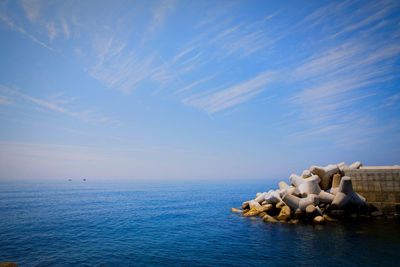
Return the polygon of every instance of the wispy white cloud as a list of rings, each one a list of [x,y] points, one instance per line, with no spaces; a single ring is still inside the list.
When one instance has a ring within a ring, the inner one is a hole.
[[[36,22],[40,17],[41,3],[43,1],[37,0],[21,0],[20,3],[29,21],[32,23]]]
[[[320,31],[323,30],[324,36],[319,40],[341,38],[347,35],[354,34],[358,36],[369,34],[380,29],[385,24],[384,19],[388,18],[390,14],[396,13],[399,5],[394,1],[344,1],[340,2],[332,2],[317,9],[312,12],[287,30],[291,33],[298,31],[305,32],[312,30]]]
[[[93,43],[93,47],[95,55],[100,64],[104,62],[104,60],[108,60],[115,57],[118,57],[122,51],[123,51],[126,46],[126,43],[124,42],[119,41],[111,37],[107,38],[102,36],[95,36]]]
[[[196,59],[182,55],[170,60],[163,59],[159,53],[152,53],[143,55],[128,47],[126,42],[122,42],[112,37],[106,38],[96,38],[93,45],[97,63],[89,68],[89,74],[94,78],[98,80],[108,87],[129,93],[140,87],[141,84],[147,82],[156,82],[158,86],[162,87],[173,84],[184,84],[181,74],[198,63]]]
[[[8,97],[4,96],[0,96],[0,105],[9,105],[13,103],[13,101]]]
[[[201,51],[187,57],[183,60],[178,61],[175,65],[179,70],[180,73],[183,73],[190,72],[201,65],[207,62],[206,58]]]
[[[18,32],[24,36],[28,38],[35,43],[51,51],[55,51],[53,48],[48,45],[31,34],[22,27],[14,23],[14,21],[6,15],[0,12],[0,21],[1,21],[9,27],[9,28]]]
[[[125,92],[132,92],[146,82],[156,82],[158,87],[172,87],[175,93],[177,87],[187,92],[203,83],[208,82],[204,79],[195,79],[189,75],[216,59],[217,55],[232,56],[248,56],[260,51],[271,44],[271,38],[261,29],[264,24],[275,16],[266,17],[258,21],[249,23],[235,24],[232,18],[210,28],[205,27],[199,30],[203,33],[194,39],[190,39],[186,46],[172,58],[164,60],[159,53],[138,53],[137,48],[130,43],[125,37],[115,33],[103,31],[111,26],[109,24],[103,29],[97,29],[88,35],[93,45],[93,51],[79,49],[87,65],[87,73],[108,87]],[[42,28],[51,42],[62,35],[67,39],[71,36],[71,18],[66,19],[62,11],[59,18],[45,17],[41,14],[42,4],[24,1],[21,5],[25,11],[28,20]],[[150,21],[142,37],[153,33],[162,27],[168,17],[175,9],[175,1],[159,1],[154,7]],[[94,54],[94,58],[90,58],[90,54]],[[32,34],[30,38],[36,38]],[[45,43],[40,43],[48,47]],[[218,51],[213,48],[217,47]],[[215,51],[210,53],[207,51]]]
[[[180,94],[185,92],[185,95],[192,93],[192,89],[204,84],[216,76],[214,75],[204,75],[199,79],[193,79],[191,75],[187,78],[186,74],[192,74],[197,73],[209,64],[223,64],[227,59],[232,60],[242,60],[260,52],[262,53],[271,47],[285,35],[278,31],[271,31],[267,24],[278,14],[275,14],[258,19],[240,23],[236,23],[234,17],[221,15],[227,12],[225,9],[221,14],[215,14],[201,23],[198,27],[198,34],[192,39],[173,57],[168,65],[169,69],[173,69],[178,81],[176,93]],[[184,104],[197,107],[211,113],[230,108],[249,100],[258,94],[255,84],[259,79],[247,85],[254,86],[247,91],[243,88],[239,90],[234,89],[235,86],[223,87],[222,85],[227,81],[219,79],[220,80],[213,88],[212,93],[201,94],[197,94],[187,97],[182,100]]]
[[[132,51],[125,51],[122,45],[114,45],[111,43],[107,43],[98,55],[99,58],[98,63],[89,70],[89,74],[96,79],[100,81],[105,85],[110,88],[116,89],[128,93],[134,90],[143,82],[152,78],[155,67],[154,68],[155,55],[153,55],[143,58],[137,55]]]
[[[56,104],[44,99],[33,97],[29,95],[22,93],[21,92],[7,87],[1,86],[0,88],[2,91],[10,93],[10,94],[28,101],[36,105],[47,109],[53,111],[75,117],[78,116],[78,113],[70,111],[68,109]]]
[[[70,29],[70,27],[64,17],[63,19],[62,17],[61,21],[61,25],[64,36],[67,39],[69,39],[71,34]]]
[[[273,78],[273,73],[269,71],[265,71],[248,80],[228,87],[223,89],[216,92],[212,92],[205,94],[197,94],[185,99],[184,102],[186,104],[203,110],[209,113],[213,113],[227,109],[242,103],[251,99],[260,93],[266,88],[267,84],[271,82]]]
[[[390,45],[382,46],[371,43],[367,44],[365,43],[349,42],[316,54],[307,60],[293,71],[294,82],[305,82],[309,84],[302,90],[294,95],[291,100],[300,107],[304,107],[303,112],[308,119],[314,118],[313,121],[321,121],[320,118],[329,117],[335,117],[340,110],[355,104],[355,102],[364,99],[359,96],[367,96],[372,94],[368,90],[369,87],[386,81],[391,79],[391,73],[396,73],[393,67],[394,59],[400,54],[400,49]],[[370,53],[379,47],[382,49],[377,52]]]
[[[216,35],[210,42],[211,43],[218,46],[225,51],[227,55],[239,54],[243,56],[249,56],[259,51],[268,47],[273,43],[271,38],[265,30],[260,29],[260,23],[253,24],[244,24],[234,25],[233,27],[225,29],[221,32]]]
[[[224,19],[223,20],[215,18],[215,21],[211,28],[207,23],[207,27],[202,28],[196,40],[190,44],[193,46],[211,49],[218,49],[218,57],[230,57],[234,56],[238,57],[247,57],[272,48],[279,40],[283,38],[286,34],[283,30],[279,29],[280,26],[270,27],[270,21],[265,19],[257,19],[244,22],[236,23],[234,18]],[[270,19],[274,17],[273,15]]]
[[[202,22],[193,27],[193,35],[173,53],[154,52],[149,49],[139,50],[136,43],[130,39],[134,33],[126,31],[125,33],[109,31],[116,25],[109,24],[100,26],[88,34],[93,49],[79,50],[85,59],[88,74],[106,86],[125,92],[131,92],[150,81],[157,83],[155,90],[165,87],[171,89],[186,105],[195,106],[210,113],[230,108],[249,100],[260,92],[251,82],[247,92],[244,88],[234,90],[239,84],[224,87],[227,81],[223,74],[213,82],[212,90],[198,94],[196,88],[205,87],[213,77],[215,68],[224,69],[224,64],[242,64],[254,59],[264,58],[274,64],[274,60],[269,58],[267,52],[279,45],[281,40],[294,34],[299,35],[313,33],[324,33],[325,43],[314,47],[311,42],[309,49],[303,47],[300,51],[312,52],[305,57],[302,63],[294,62],[302,57],[290,52],[281,58],[297,57],[292,65],[280,68],[276,66],[268,67],[275,72],[286,77],[285,84],[302,89],[291,96],[290,103],[301,107],[310,103],[320,103],[326,114],[335,108],[330,102],[332,98],[341,103],[348,103],[350,99],[362,99],[356,94],[367,87],[389,80],[390,74],[394,75],[389,61],[398,55],[400,49],[397,43],[386,44],[381,41],[382,46],[374,45],[370,38],[363,36],[372,31],[377,31],[388,24],[384,19],[393,12],[393,1],[370,2],[362,4],[351,1],[322,4],[302,20],[291,26],[283,17],[284,12],[280,11],[252,17],[232,12],[239,10],[241,3],[226,3],[207,11]],[[40,2],[22,1],[21,5],[25,11],[27,19],[33,23],[40,23],[51,41],[63,35],[67,40],[72,34],[72,18],[61,12],[57,12],[58,18],[44,18],[44,8]],[[139,40],[161,29],[171,14],[177,9],[176,1],[159,1],[154,3],[148,23],[143,29],[143,35],[136,36]],[[9,20],[1,18],[6,24],[27,36],[42,46],[49,47]],[[336,108],[346,108],[348,104],[336,104]],[[294,44],[293,49],[305,44]],[[268,64],[263,64],[260,69],[265,69]],[[349,16],[349,10],[353,10],[353,16]],[[94,53],[94,59],[86,55]],[[270,83],[276,77],[270,77]]]
[[[226,8],[215,8],[219,12],[214,12],[200,23],[195,29],[196,30],[195,37],[185,44],[180,52],[177,53],[171,60],[171,64],[174,65],[179,73],[184,74],[185,72],[192,73],[212,62],[212,64],[219,64],[223,62],[227,59],[232,60],[242,60],[258,53],[263,53],[271,49],[286,34],[277,27],[271,27],[271,21],[278,13],[270,14],[261,18],[252,18],[247,21],[243,21],[239,23],[236,17],[230,13],[229,6],[236,6],[233,4],[228,4]]]
[[[149,21],[147,25],[144,29],[144,31],[141,37],[141,45],[144,46],[146,42],[148,42],[155,33],[161,28],[162,28],[166,21],[169,15],[174,11],[175,7],[175,0],[163,0],[165,1],[159,0],[161,1],[153,2],[155,4],[150,11]]]
[[[326,21],[332,20],[332,17],[335,18],[334,15],[337,14],[342,14],[343,12],[351,3],[350,1],[344,1],[340,3],[336,2],[331,2],[327,5],[323,5],[304,17],[305,18],[301,20],[288,29],[290,32],[297,31],[301,30],[306,31],[313,28],[322,26]],[[331,25],[332,26],[336,26],[336,23]]]
[[[48,96],[47,98],[49,101],[58,105],[66,105],[72,102],[71,100],[66,98],[65,96],[65,92],[61,91],[60,92],[56,92]]]
[[[386,107],[400,106],[400,93],[396,93],[391,95],[390,96],[385,98],[383,101],[383,106]]]
[[[71,32],[70,26],[67,20],[64,15],[50,17],[44,13],[49,12],[49,7],[51,7],[50,2],[41,0],[19,0],[20,5],[24,11],[27,18],[31,24],[35,26],[38,31],[42,31],[46,32],[48,37],[51,42],[56,38],[62,34],[65,38],[65,39],[69,39]],[[56,9],[50,9],[55,13],[64,13],[63,5],[58,5]]]
[[[213,56],[203,53],[202,49],[195,43],[189,43],[184,49],[179,52],[168,61],[161,58],[161,60],[164,64],[165,70],[164,72],[169,72],[172,80],[178,83],[177,87],[181,87],[187,83],[184,81],[183,76],[189,74],[194,73],[204,66],[209,63],[213,60]]]
[[[49,22],[46,26],[47,31],[49,39],[51,40],[49,41],[53,41],[53,40],[58,34],[57,30],[54,23],[53,22]]]
[[[174,9],[175,5],[175,1],[173,0],[167,0],[163,1],[159,1],[156,6],[153,10],[152,13],[152,17],[150,22],[148,26],[148,32],[151,33],[155,32],[158,28],[162,26],[167,17]]]
[[[333,35],[333,37],[335,37],[339,35],[355,31],[372,25],[373,24],[380,23],[384,17],[386,17],[389,11],[390,11],[390,7],[388,6],[382,6],[384,7],[379,6],[379,10],[377,10],[371,14],[367,13],[367,17],[362,17],[357,21],[354,23],[348,25],[342,30]],[[371,27],[371,29],[375,30],[377,28]],[[366,13],[364,10],[363,11]]]
[[[111,118],[100,114],[94,110],[88,109],[77,111],[65,106],[69,102],[65,100],[61,100],[61,95],[54,95],[49,98],[38,98],[8,87],[0,85],[0,90],[4,93],[26,101],[44,109],[72,117],[74,117],[86,122],[106,122],[111,121]]]
[[[312,140],[312,142],[324,140],[323,141],[339,146],[352,147],[361,145],[369,142],[372,138],[376,138],[380,136],[384,133],[393,130],[393,124],[383,125],[377,126],[377,121],[369,116],[355,113],[346,113],[340,120],[336,120],[328,124],[311,125],[307,125],[307,127],[300,130],[298,129],[287,134],[285,137],[289,142],[307,142],[307,140]]]
[[[340,71],[350,63],[351,65],[357,64],[357,61],[353,61],[352,59],[356,59],[355,57],[360,55],[361,50],[358,43],[346,42],[346,43],[324,50],[306,59],[304,63],[294,69],[293,75],[301,79],[306,79],[312,77],[318,77],[321,75],[334,73]]]
[[[211,80],[216,77],[216,74],[211,75],[207,76],[206,76],[192,82],[192,83],[185,85],[181,88],[176,91],[176,93],[181,93],[191,91],[195,88],[202,84],[203,84]]]
[[[173,66],[168,63],[164,61],[161,62],[159,66],[157,66],[148,71],[151,71],[150,77],[160,85],[158,86],[164,87],[172,84],[177,83],[183,84],[184,83],[180,75],[174,68]]]
[[[183,50],[179,52],[171,59],[171,63],[173,64],[185,57],[187,55],[191,53],[195,50],[196,47],[192,46],[190,46],[188,47]]]
[[[299,138],[323,138],[328,136],[332,142],[343,144],[367,142],[382,133],[385,128],[381,120],[376,119],[374,109],[379,108],[379,100],[384,92],[378,89],[387,82],[395,79],[397,71],[396,62],[400,55],[400,48],[396,39],[391,34],[392,30],[389,28],[379,33],[373,32],[391,25],[381,22],[392,11],[390,2],[369,2],[358,9],[350,19],[342,11],[354,2],[345,2],[340,4],[333,3],[321,8],[305,19],[304,29],[325,27],[327,44],[320,45],[312,55],[305,58],[301,63],[296,65],[289,71],[286,82],[289,86],[294,83],[298,89],[288,100],[298,112],[292,118],[302,122],[305,129],[292,132]],[[336,22],[329,25],[328,19],[335,13],[336,17],[331,19]]]

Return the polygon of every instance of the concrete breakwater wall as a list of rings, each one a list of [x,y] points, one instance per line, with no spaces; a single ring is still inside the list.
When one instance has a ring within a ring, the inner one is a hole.
[[[357,169],[344,169],[344,175],[351,177],[354,190],[365,197],[368,203],[375,207],[385,215],[389,215],[400,214],[400,166],[396,165],[397,166],[364,166]]]

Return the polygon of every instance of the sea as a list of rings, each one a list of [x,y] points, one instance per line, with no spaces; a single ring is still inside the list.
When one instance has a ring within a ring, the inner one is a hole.
[[[277,187],[278,179],[251,181],[96,181],[88,180],[58,181],[0,182],[0,262],[11,261],[21,266],[382,266],[400,266],[400,226],[399,222],[380,219],[355,219],[341,223],[334,222],[317,226],[301,224],[264,223],[260,218],[245,218],[231,212],[231,207],[240,207],[243,201],[254,198],[256,192],[262,192]]]

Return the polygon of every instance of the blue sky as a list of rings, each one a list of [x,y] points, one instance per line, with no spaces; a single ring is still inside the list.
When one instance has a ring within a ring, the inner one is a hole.
[[[2,1],[0,5],[0,179],[62,179],[71,178],[108,179],[247,179],[286,177],[292,172],[298,172],[310,165],[359,160],[368,165],[400,164],[400,78],[399,74],[400,36],[400,5],[398,1],[35,1]]]

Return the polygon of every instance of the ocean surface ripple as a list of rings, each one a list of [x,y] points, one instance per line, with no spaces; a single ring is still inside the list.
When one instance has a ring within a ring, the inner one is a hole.
[[[267,224],[258,219],[244,218],[230,212],[230,208],[240,206],[240,202],[253,197],[254,192],[275,188],[276,181],[250,182],[126,182],[112,183],[88,181],[66,181],[57,183],[0,183],[0,261],[13,261],[22,266],[198,266],[380,266],[397,266],[400,247],[400,229],[398,223],[379,220],[368,221],[356,220],[345,223],[331,223],[323,226],[276,224]]]

